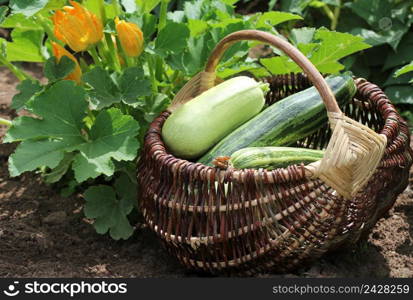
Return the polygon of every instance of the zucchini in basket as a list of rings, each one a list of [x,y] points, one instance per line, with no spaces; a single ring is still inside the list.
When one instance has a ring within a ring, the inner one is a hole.
[[[248,147],[277,146],[287,146],[292,144],[297,141],[310,135],[316,131],[326,123],[328,119],[325,107],[321,97],[314,86],[298,93],[294,94],[275,103],[264,110],[224,138],[202,157],[197,161],[207,165],[212,165],[212,161],[217,157],[222,156],[229,156],[236,151]],[[338,104],[342,107],[350,101],[356,92],[356,86],[351,76],[347,75],[341,75],[337,76],[330,76],[326,78],[327,83],[336,97]]]
[[[178,108],[168,117],[162,129],[162,137],[169,151],[177,157],[189,159],[199,157],[223,138],[231,132],[260,112],[265,104],[265,92],[269,89],[267,83],[260,83],[251,78],[244,76],[240,76],[228,80],[206,91]]]
[[[261,168],[269,170],[286,167],[290,165],[303,163],[306,164],[321,160],[325,151],[304,148],[288,147],[249,147],[238,150],[230,156],[232,157],[219,157],[214,160],[214,165],[222,168],[231,167],[237,169],[257,169]]]

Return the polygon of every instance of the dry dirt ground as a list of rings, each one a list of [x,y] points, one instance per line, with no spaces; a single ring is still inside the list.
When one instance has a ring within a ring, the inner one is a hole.
[[[173,277],[206,276],[205,274],[188,273],[163,249],[154,235],[146,228],[138,224],[134,236],[127,241],[113,241],[107,236],[98,235],[84,218],[82,211],[83,200],[80,194],[65,199],[54,188],[43,183],[41,177],[31,172],[15,178],[10,178],[7,169],[7,158],[15,146],[6,144],[0,144],[0,277]],[[292,274],[279,275],[271,274],[260,274],[259,277],[281,276],[296,277],[413,277],[413,173],[410,174],[410,185],[398,199],[394,207],[387,216],[379,221],[369,236],[367,240],[362,240],[352,249],[330,254],[309,266],[301,269]],[[16,92],[17,81],[8,70],[0,68],[0,117],[12,118],[16,113],[8,108],[11,98]],[[35,76],[41,73],[40,67],[31,65],[28,69]],[[4,132],[4,128],[0,128],[0,135]]]

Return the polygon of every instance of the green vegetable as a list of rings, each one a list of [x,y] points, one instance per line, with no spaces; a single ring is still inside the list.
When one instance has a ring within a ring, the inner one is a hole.
[[[319,129],[328,120],[325,107],[317,90],[313,87],[290,96],[272,105],[234,131],[223,139],[202,157],[197,161],[204,164],[210,165],[215,158],[221,156],[229,156],[236,151],[248,147],[277,146],[287,146],[292,144],[297,141],[310,135]],[[331,76],[326,79],[328,84],[331,88],[340,106],[344,106],[354,95],[356,91],[356,87],[351,76],[347,75]]]
[[[233,168],[240,169],[252,168],[254,169],[263,168],[269,170],[278,168],[287,167],[288,165],[304,163],[305,164],[317,161],[323,157],[324,151],[320,150],[315,150],[303,148],[285,147],[250,147],[241,149],[232,154],[229,163]]]
[[[254,79],[244,76],[240,76],[228,80],[206,91],[200,95],[176,109],[166,121],[162,130],[162,137],[168,148],[175,155],[182,158],[195,158],[199,157],[224,137],[261,111],[265,103],[264,92],[268,88],[268,84],[258,83]]]

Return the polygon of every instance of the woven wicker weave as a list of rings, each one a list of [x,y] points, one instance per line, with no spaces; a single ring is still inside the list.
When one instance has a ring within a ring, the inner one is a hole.
[[[356,79],[358,93],[343,111],[347,117],[371,128],[387,141],[384,152],[367,183],[352,196],[342,194],[322,180],[308,176],[308,167],[303,165],[292,165],[287,168],[270,171],[262,170],[221,170],[177,158],[167,152],[161,137],[162,126],[171,112],[165,112],[153,121],[145,138],[144,147],[138,167],[138,181],[140,185],[140,205],[147,224],[158,234],[168,250],[189,268],[217,273],[222,272],[252,274],[258,271],[269,271],[286,272],[319,257],[329,250],[356,241],[375,224],[378,218],[392,206],[397,196],[407,186],[409,169],[412,164],[413,152],[409,147],[409,132],[406,124],[384,93],[377,86],[362,79]],[[262,78],[270,83],[271,91],[267,96],[267,102],[272,103],[312,85],[307,76],[298,74]],[[319,131],[307,138],[298,142],[297,146],[319,149],[326,148],[331,138],[331,130],[327,123]],[[314,84],[314,76],[310,76]]]

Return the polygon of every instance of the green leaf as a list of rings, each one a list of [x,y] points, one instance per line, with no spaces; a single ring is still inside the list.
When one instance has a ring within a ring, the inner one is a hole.
[[[100,67],[96,67],[83,75],[83,80],[91,86],[89,92],[90,100],[96,110],[98,110],[107,107],[115,103],[119,103],[121,101],[128,104],[135,104],[140,96],[141,97],[150,95],[151,89],[150,82],[144,78],[144,74],[142,69],[137,67],[132,67],[125,70],[123,72],[119,78],[119,83],[114,82],[113,78],[108,71],[103,69]]]
[[[239,64],[237,64],[228,68],[220,68],[217,73],[218,77],[221,78],[225,79],[226,78],[242,72],[249,71],[253,69],[255,69],[259,67],[259,65],[255,63],[247,63],[243,62]]]
[[[120,103],[121,99],[120,93],[117,87],[113,81],[108,71],[103,69],[100,67],[95,67],[90,71],[86,73],[82,76],[82,80],[86,83],[90,85],[92,89],[87,92],[90,97],[90,101],[95,109],[99,110],[105,107],[107,107],[115,103]]]
[[[3,142],[21,141],[16,150],[9,158],[9,169],[12,176],[16,176],[26,171],[31,171],[39,167],[44,167],[55,168],[63,158],[65,152],[70,152],[76,149],[76,146],[83,144],[85,141],[82,135],[82,121],[85,116],[86,104],[83,88],[77,86],[71,81],[60,81],[55,84],[45,91],[33,97],[28,104],[32,112],[41,118],[34,118],[25,116],[15,119],[12,126],[8,131]]]
[[[136,4],[139,6],[142,13],[148,13],[152,11],[161,1],[162,0],[136,0]]]
[[[391,86],[386,88],[385,91],[386,94],[393,103],[398,104],[413,104],[413,86],[409,85],[403,85],[405,86],[398,85],[396,86]]]
[[[48,0],[48,2],[46,6],[42,9],[42,11],[46,11],[47,13],[51,10],[61,9],[67,2],[67,0]]]
[[[122,10],[118,2],[119,1],[112,1],[108,3],[109,2],[104,1],[104,5],[105,13],[107,19],[114,19],[119,13]],[[96,2],[95,0],[92,1]]]
[[[413,112],[410,110],[406,110],[401,112],[401,116],[407,121],[411,132],[413,132]]]
[[[74,193],[76,191],[77,183],[75,180],[70,180],[65,186],[65,187],[61,189],[60,194],[63,197],[68,197]]]
[[[283,11],[287,11],[293,13],[302,15],[304,11],[307,7],[313,0],[285,0],[281,2],[281,10]]]
[[[6,28],[15,28],[20,29],[23,31],[42,30],[42,27],[37,23],[30,18],[27,18],[25,15],[21,14],[14,14],[7,16],[7,17],[1,25],[1,27]]]
[[[181,23],[175,23],[171,22],[166,25],[160,32],[155,42],[155,50],[159,53],[163,55],[170,53],[176,53],[184,49],[188,38],[190,33],[188,28],[185,24]]]
[[[75,62],[71,60],[68,56],[63,56],[58,63],[56,57],[52,56],[46,62],[44,68],[44,74],[51,82],[56,81],[62,79],[66,77],[74,70],[75,66]]]
[[[137,9],[137,4],[135,0],[122,0],[120,1],[125,10],[126,13],[134,13]]]
[[[221,0],[222,2],[228,5],[233,5],[241,0]]]
[[[413,60],[411,63],[403,67],[396,71],[395,76],[398,77],[409,72],[413,72]]]
[[[293,29],[291,30],[291,34],[290,38],[294,45],[305,44],[312,42],[316,29],[307,27],[301,27],[303,28]]]
[[[188,43],[188,47],[184,53],[178,53],[172,56],[168,57],[168,64],[174,69],[180,70],[184,72],[188,75],[193,75],[201,71],[208,57],[209,52],[209,48],[207,44],[211,37],[208,35],[202,35],[198,37],[193,37],[189,38]]]
[[[44,166],[55,168],[63,158],[65,152],[80,151],[76,155],[72,166],[74,170],[76,179],[80,182],[90,178],[94,178],[102,174],[109,176],[113,175],[115,169],[112,159],[119,161],[130,161],[136,157],[139,144],[136,136],[139,131],[139,124],[130,116],[122,114],[120,110],[114,108],[100,111],[86,137],[83,120],[86,116],[85,111],[87,107],[84,90],[70,81],[59,81],[44,92],[35,96],[30,102],[31,111],[41,118],[34,118],[25,116],[15,119],[5,138],[5,142],[23,141],[17,148],[16,152],[10,157],[9,163],[11,174],[15,176],[27,171]]]
[[[213,0],[211,1],[205,1],[206,4],[205,13],[203,16],[204,19],[209,17],[207,16],[210,15],[216,15],[214,16],[218,18],[218,20],[223,20],[234,17],[235,13],[233,7],[229,5],[227,5],[223,2],[220,0]]]
[[[144,118],[147,123],[149,123],[153,121],[161,112],[165,111],[170,102],[170,98],[167,95],[159,93],[151,97],[150,101],[146,103],[144,111],[145,111]]]
[[[72,168],[74,171],[76,182],[80,183],[85,181],[90,178],[96,178],[101,175],[101,170],[99,170],[95,167],[91,166],[89,162],[87,157],[82,153],[78,153],[74,158],[73,161]],[[111,173],[111,169],[110,168],[106,168],[107,173]]]
[[[304,19],[301,16],[290,13],[275,11],[270,11],[272,12],[267,12],[263,14],[258,18],[256,26],[258,28],[270,28],[277,25],[288,21],[295,20],[300,20]]]
[[[10,4],[9,5],[12,10],[12,13],[21,13],[28,17],[29,17],[35,14],[46,6],[48,2],[48,0],[10,0]]]
[[[350,34],[331,31],[324,29],[318,29],[314,36],[314,40],[319,40],[318,44],[314,43],[304,44],[298,44],[299,49],[305,54],[321,73],[337,73],[345,67],[338,61],[341,59],[358,51],[369,48],[370,46],[363,42],[363,38],[354,36]],[[286,74],[292,72],[296,73],[302,71],[288,56],[280,56],[277,57],[261,59],[260,61],[272,74]]]
[[[44,167],[55,168],[63,158],[64,151],[71,143],[64,142],[64,141],[48,140],[40,142],[33,140],[29,140],[21,142],[16,150],[9,158],[9,172],[12,177],[17,176],[26,171],[32,171],[39,167],[46,166]]]
[[[16,110],[19,110],[25,107],[26,104],[34,95],[42,90],[42,87],[38,81],[34,81],[27,79],[23,81],[17,86],[17,88],[20,92],[13,97],[11,107],[12,108]]]
[[[73,160],[74,154],[72,153],[65,153],[63,158],[57,166],[43,176],[45,180],[46,183],[54,183],[59,181],[66,173],[70,167],[71,164]]]
[[[13,42],[7,42],[7,57],[8,61],[15,61],[38,62],[43,62],[44,58],[41,53],[42,42],[43,38],[43,32],[38,30],[25,31],[22,29],[17,28],[12,31],[11,35]]]
[[[151,85],[150,81],[144,78],[144,73],[142,68],[136,67],[132,67],[127,69],[126,69],[120,78],[119,86],[121,94],[121,100],[128,104],[135,104],[139,97],[147,96],[151,94]]]
[[[355,28],[351,30],[351,33],[355,35],[359,35],[363,37],[367,43],[374,46],[381,45],[386,43],[390,45],[394,50],[396,50],[403,37],[409,29],[409,27],[400,22],[396,20],[392,23],[392,26],[378,32],[371,30],[363,28]]]
[[[100,111],[90,131],[90,138],[88,142],[77,146],[81,153],[76,156],[73,165],[76,179],[79,183],[89,178],[95,178],[102,173],[108,176],[113,175],[115,168],[112,159],[119,161],[128,161],[132,160],[136,157],[139,144],[136,137],[139,131],[139,125],[130,115],[123,115],[119,109],[113,108]]]
[[[288,74],[292,72],[295,73],[301,72],[301,70],[289,57],[283,56],[277,56],[279,57],[265,58],[261,59],[260,61],[263,66],[272,74]]]
[[[137,199],[137,185],[131,181],[127,174],[123,173],[116,179],[114,186],[117,194],[120,199],[120,203],[121,211],[125,214],[129,214],[132,210],[136,203]]]
[[[95,219],[94,226],[96,230],[99,234],[104,234],[108,232],[112,238],[116,240],[129,238],[133,234],[133,229],[127,218],[127,214],[123,210],[119,200],[116,197],[115,191],[111,187],[103,185],[89,187],[84,195],[86,202],[84,212],[86,217],[89,218]]]
[[[389,0],[358,0],[349,4],[353,12],[365,20],[369,25],[374,27],[376,26],[380,26],[379,21],[383,22],[383,18],[391,18],[391,14],[392,6]]]
[[[365,42],[373,46],[376,46],[384,44],[388,42],[388,39],[384,36],[377,33],[375,31],[363,28],[354,28],[351,32],[351,34],[360,36],[364,38]]]
[[[104,185],[97,186],[93,186],[88,188],[85,193],[84,196],[86,200],[86,204],[84,210],[85,216],[88,218],[96,218],[104,216],[109,214],[112,208],[112,204],[116,204],[116,197],[115,192],[112,187]]]
[[[184,2],[184,11],[185,15],[188,19],[192,19],[197,20],[201,19],[202,15],[202,9],[204,1],[197,1],[189,2],[191,1],[188,1]]]
[[[34,118],[25,116],[17,118],[13,121],[13,125],[8,131],[5,137],[5,142],[11,142],[29,139],[48,138],[61,138],[63,137],[77,139],[81,138],[82,121],[86,115],[87,102],[85,100],[84,90],[80,87],[75,85],[74,81],[60,81],[42,93],[37,95],[28,104],[32,113],[43,119]]]
[[[0,24],[3,23],[3,22],[5,19],[9,9],[7,6],[0,6]],[[4,27],[3,24],[2,27]]]
[[[258,78],[267,77],[272,75],[263,67],[259,67],[261,68],[252,69],[248,71],[254,76]]]
[[[184,11],[182,11],[176,10],[178,11],[168,12],[167,15],[167,20],[169,20],[176,23],[184,22],[185,16],[185,15]]]
[[[395,85],[408,85],[412,80],[413,74],[410,74],[406,73],[404,74],[403,74],[398,77],[393,76],[389,76],[386,81],[382,84],[379,86],[383,87],[381,88]],[[395,73],[396,69],[392,71],[395,71],[392,73]]]
[[[236,20],[236,23],[231,23],[223,27],[213,28],[209,30],[208,35],[212,37],[207,41],[208,51],[208,55],[218,42],[223,38],[229,34],[237,31],[250,28],[251,24],[242,20]],[[233,45],[226,51],[221,59],[221,64],[225,63],[230,60],[236,57],[241,57],[246,56],[249,50],[248,44],[245,42],[238,42]]]
[[[404,23],[408,23],[409,17],[408,15],[412,8],[412,3],[409,2],[411,1],[405,0],[394,5],[393,3],[393,9],[392,7],[391,14],[392,18],[394,18]]]
[[[188,22],[188,27],[190,31],[190,35],[191,37],[200,35],[201,34],[205,32],[208,28],[208,24],[206,21],[200,20],[189,19]]]
[[[390,52],[387,57],[384,63],[383,69],[384,71],[392,68],[401,66],[405,65],[409,63],[413,60],[413,51],[411,51],[411,50],[413,46],[413,33],[411,32],[407,34],[406,34],[402,40],[398,47],[397,52]]]
[[[321,40],[320,47],[315,51],[310,59],[316,66],[319,71],[323,73],[336,73],[344,68],[339,62],[337,61],[353,53],[372,47],[371,46],[363,42],[363,38],[354,36],[350,34],[330,31],[323,29],[318,29],[315,35],[315,39]]]

